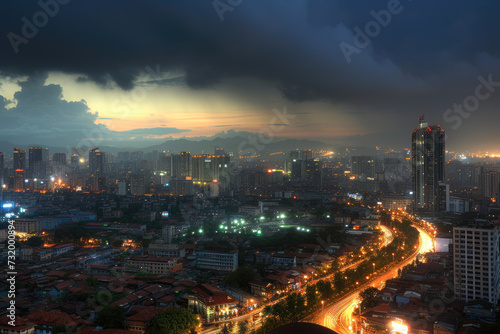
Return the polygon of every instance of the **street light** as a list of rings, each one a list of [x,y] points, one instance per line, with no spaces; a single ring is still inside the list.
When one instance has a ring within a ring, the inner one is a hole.
[[[324,300],[321,300],[322,308],[323,311],[324,309]]]
[[[375,263],[372,263],[373,267],[373,274],[375,274]]]
[[[393,262],[395,261],[395,257],[394,259],[395,253],[392,253],[393,258]]]

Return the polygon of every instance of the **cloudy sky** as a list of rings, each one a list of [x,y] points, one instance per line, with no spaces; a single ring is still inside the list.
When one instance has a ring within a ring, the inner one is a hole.
[[[425,114],[428,122],[442,125],[448,133],[448,148],[455,150],[476,150],[500,152],[500,136],[497,128],[500,120],[500,59],[498,36],[500,25],[497,15],[500,5],[492,1],[430,0],[372,1],[302,0],[144,0],[139,1],[55,0],[28,1],[5,0],[0,2],[0,137],[15,144],[76,145],[79,141],[93,138],[106,145],[155,144],[169,138],[210,136],[227,131],[261,131],[277,120],[273,109],[286,110],[290,116],[276,136],[314,139],[338,145],[409,147],[411,131],[417,126],[419,114]]]

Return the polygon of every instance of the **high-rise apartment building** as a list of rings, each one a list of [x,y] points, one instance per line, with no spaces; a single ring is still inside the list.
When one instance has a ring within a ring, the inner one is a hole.
[[[461,300],[467,302],[478,299],[484,299],[495,305],[496,305],[500,297],[500,247],[499,243],[500,229],[500,222],[477,221],[463,223],[453,227],[453,253],[454,285],[455,295]]]
[[[139,175],[135,175],[131,177],[130,184],[130,191],[132,195],[145,195],[146,193],[146,185],[144,177]]]
[[[4,170],[4,153],[2,152],[0,152],[0,187],[3,186]]]
[[[175,178],[184,179],[192,176],[192,158],[190,152],[181,152],[181,155],[171,155],[171,176]]]
[[[91,176],[91,187],[92,191],[96,192],[100,192],[104,190],[105,186],[105,180],[104,176],[105,172],[105,153],[99,150],[99,148],[94,148],[89,151],[89,169]]]
[[[80,158],[78,154],[72,154],[72,155],[70,159],[70,167],[74,169],[75,170],[77,170],[79,167],[80,162]]]
[[[27,175],[27,177],[31,179],[36,178],[41,178],[45,173],[44,169],[43,156],[43,151],[41,147],[30,147],[29,150],[29,167]]]
[[[219,147],[215,147],[214,152],[215,155],[219,155],[221,156],[226,155],[226,153],[224,149],[224,148]]]
[[[61,165],[65,166],[67,163],[66,154],[64,153],[55,153],[53,156],[52,160],[54,164]]]
[[[89,170],[91,175],[96,176],[103,176],[104,172],[104,164],[105,158],[104,160],[105,153],[100,151],[99,148],[93,148],[93,149],[89,151]]]
[[[174,226],[172,225],[162,226],[162,238],[166,244],[171,244],[174,236]]]
[[[500,202],[500,170],[487,170],[482,173],[481,187],[483,196],[489,199],[498,206]]]
[[[443,190],[445,179],[445,131],[438,125],[428,125],[422,116],[418,127],[412,132],[412,174],[413,190],[414,208],[418,210],[427,211],[446,211],[446,194]]]
[[[14,148],[13,154],[14,166],[14,188],[16,191],[20,191],[24,189],[25,184],[26,162],[26,152],[20,148]]]
[[[371,178],[375,178],[375,161],[374,156],[352,156],[352,174],[360,177]]]
[[[308,176],[312,175],[317,168],[316,164],[313,158],[312,150],[308,149],[302,150],[293,150],[289,152],[289,156],[286,165],[287,172],[290,173],[292,179],[298,181],[306,181],[306,179],[310,179]]]
[[[200,155],[192,155],[192,176],[194,181],[203,182],[211,182],[215,179],[216,181],[222,177],[227,176],[225,172],[229,169],[230,157],[226,155],[217,155],[204,154]]]
[[[14,170],[21,170],[26,171],[26,152],[20,148],[14,148],[13,156],[14,162]]]

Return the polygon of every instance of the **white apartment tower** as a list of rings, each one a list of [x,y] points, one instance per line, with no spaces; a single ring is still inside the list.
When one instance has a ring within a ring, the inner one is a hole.
[[[499,221],[493,222],[481,221],[477,220],[473,222],[463,223],[453,227],[454,282],[455,296],[462,301],[468,302],[477,299],[484,299],[496,305],[500,297],[500,249],[499,245],[500,225]]]

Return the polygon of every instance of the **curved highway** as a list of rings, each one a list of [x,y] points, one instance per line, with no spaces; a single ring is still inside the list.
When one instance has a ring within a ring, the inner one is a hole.
[[[364,284],[346,296],[341,300],[335,304],[327,308],[321,315],[318,324],[325,326],[336,331],[341,334],[351,334],[356,331],[357,325],[355,320],[352,316],[354,312],[360,309],[356,307],[360,303],[359,297],[359,293],[364,289],[370,286],[380,289],[384,287],[387,280],[392,278],[397,277],[398,270],[411,263],[418,255],[433,251],[434,248],[433,237],[417,226],[413,226],[420,232],[419,237],[419,243],[418,250],[410,257],[401,262],[395,267],[371,281]]]

